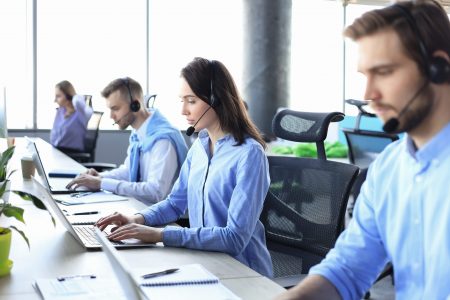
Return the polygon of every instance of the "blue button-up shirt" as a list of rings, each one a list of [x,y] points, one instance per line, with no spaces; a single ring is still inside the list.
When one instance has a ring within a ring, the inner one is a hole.
[[[202,131],[190,150],[180,172],[180,176],[166,200],[152,206],[141,212],[145,219],[145,224],[152,226],[165,224],[176,221],[188,208],[190,228],[167,226],[163,233],[163,241],[166,246],[184,247],[204,250],[225,252],[256,271],[266,276],[272,277],[272,265],[270,256],[266,246],[264,228],[259,219],[270,182],[267,158],[261,145],[251,138],[247,138],[243,144],[235,147],[236,141],[231,135],[227,135],[216,142],[213,156],[211,156],[208,144],[210,140],[206,131]]]
[[[387,261],[391,261],[394,268],[396,299],[448,299],[450,292],[450,122],[436,136],[420,149],[416,151],[411,139],[408,137],[389,146],[374,162],[369,169],[368,176],[355,205],[354,218],[350,223],[348,229],[341,234],[335,247],[321,264],[311,269],[310,273],[323,275],[336,286],[343,299],[359,299],[369,288]]]

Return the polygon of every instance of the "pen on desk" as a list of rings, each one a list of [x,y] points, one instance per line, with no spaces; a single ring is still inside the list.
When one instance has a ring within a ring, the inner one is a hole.
[[[77,212],[71,214],[73,215],[88,215],[97,214],[100,212],[96,211],[89,211],[85,212]]]
[[[147,274],[143,275],[142,276],[143,279],[147,279],[151,278],[165,275],[173,273],[179,270],[178,268],[173,268],[175,269],[168,269],[163,271],[152,273]]]
[[[64,281],[68,279],[85,278],[95,279],[96,277],[96,275],[89,274],[87,275],[75,275],[65,276],[57,277],[57,280],[60,281]]]
[[[92,194],[92,192],[80,192],[76,193],[70,194],[70,197],[78,198],[86,196]]]

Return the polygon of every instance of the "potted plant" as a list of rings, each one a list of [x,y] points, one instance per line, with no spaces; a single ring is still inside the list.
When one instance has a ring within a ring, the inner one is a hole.
[[[12,217],[21,222],[25,223],[23,216],[24,209],[13,205],[9,202],[7,197],[4,197],[6,192],[9,192],[8,185],[9,187],[9,179],[11,175],[15,170],[8,172],[8,163],[14,152],[14,146],[9,148],[1,154],[0,161],[0,218],[7,217]],[[18,232],[23,237],[29,248],[30,246],[29,241],[26,235],[23,231],[12,225],[6,226],[0,226],[0,277],[9,273],[12,266],[12,262],[9,257],[11,242],[11,230]],[[18,195],[24,200],[31,201],[37,208],[46,210],[46,208],[42,201],[33,195],[20,191],[11,191]],[[53,217],[52,218],[53,224],[55,224]]]

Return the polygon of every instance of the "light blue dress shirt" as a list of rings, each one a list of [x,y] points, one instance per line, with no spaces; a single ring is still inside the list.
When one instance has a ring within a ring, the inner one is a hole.
[[[156,110],[152,110],[151,114],[137,130],[133,130],[131,133],[137,135],[139,141],[147,141],[152,140],[155,142],[139,156],[139,172],[140,182],[130,182],[131,162],[130,155],[131,149],[131,145],[128,147],[127,156],[123,164],[118,168],[101,173],[101,189],[112,192],[119,195],[132,196],[147,205],[150,205],[162,200],[168,195],[175,181],[178,177],[178,173],[185,158],[187,151],[187,147],[180,132],[169,124],[163,116]],[[178,140],[170,137],[172,135],[179,134]],[[166,128],[170,126],[170,133]],[[157,134],[153,133],[157,130]]]
[[[192,146],[182,167],[180,175],[168,197],[163,201],[152,206],[141,212],[145,219],[145,224],[151,226],[166,224],[177,220],[188,208],[190,228],[167,226],[163,233],[163,241],[166,246],[184,247],[204,250],[225,252],[256,271],[266,276],[272,277],[272,265],[270,256],[266,246],[264,228],[259,219],[270,182],[267,158],[261,145],[252,138],[247,138],[243,144],[235,147],[236,141],[230,134],[216,141],[214,154],[211,158],[208,144],[210,139],[206,131],[201,131],[197,140]]]
[[[450,293],[450,122],[436,136],[420,149],[416,151],[411,139],[407,137],[388,146],[377,158],[369,169],[368,177],[356,202],[353,220],[339,238],[334,249],[330,251],[325,260],[310,270],[310,274],[319,274],[330,280],[337,288],[343,299],[360,299],[369,288],[387,261],[391,261],[394,267],[396,299],[448,299]]]

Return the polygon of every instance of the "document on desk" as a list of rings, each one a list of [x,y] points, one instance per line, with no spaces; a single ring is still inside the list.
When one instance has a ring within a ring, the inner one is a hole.
[[[71,276],[55,278],[40,278],[35,281],[35,287],[42,299],[49,300],[75,300],[94,299],[98,300],[102,299],[106,300],[115,299],[120,299],[127,300],[122,290],[119,287],[116,280],[112,278],[106,279],[108,278],[101,279],[94,276],[86,275],[74,275],[76,276]]]
[[[123,201],[129,200],[124,196],[117,195],[106,191],[94,192],[83,192],[85,191],[77,193],[56,195],[52,197],[58,202],[65,205],[73,205],[84,204],[104,202]]]
[[[182,295],[182,299],[202,299],[231,300],[240,299],[224,286],[217,277],[212,274],[200,264],[191,264],[177,267],[178,271],[160,276],[157,276],[146,279],[142,279],[142,275],[161,274],[161,269],[147,270],[141,274],[141,279],[140,283],[142,290],[149,299],[178,299]]]

